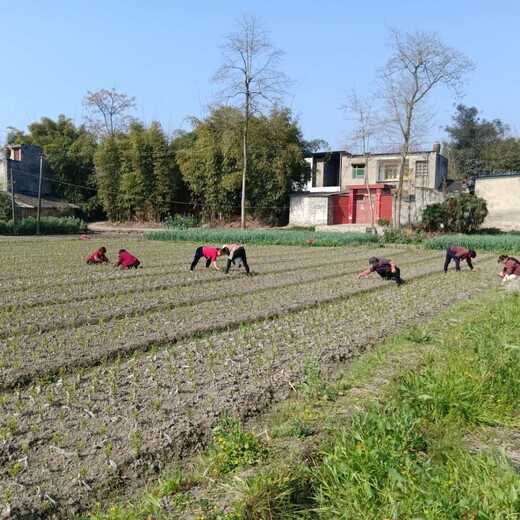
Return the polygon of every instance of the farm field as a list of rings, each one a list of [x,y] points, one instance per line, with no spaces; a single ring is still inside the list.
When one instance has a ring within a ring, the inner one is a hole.
[[[408,325],[426,322],[446,307],[498,284],[496,254],[479,254],[475,263],[478,270],[442,273],[444,251],[399,248],[250,246],[247,253],[253,276],[236,269],[228,274],[202,269],[203,261],[193,273],[187,271],[197,244],[147,241],[126,236],[106,238],[94,236],[90,241],[62,237],[0,238],[0,256],[3,268],[0,283],[0,454],[2,500],[17,514],[69,518],[121,488],[129,494],[179,459],[204,447],[217,416],[225,411],[240,418],[252,417],[286,397],[308,361],[315,360],[330,375],[343,363]],[[122,272],[109,266],[86,266],[87,255],[103,244],[113,261],[123,246],[142,260],[142,269]],[[399,288],[376,275],[358,281],[356,275],[366,268],[370,255],[395,259],[407,284]]]

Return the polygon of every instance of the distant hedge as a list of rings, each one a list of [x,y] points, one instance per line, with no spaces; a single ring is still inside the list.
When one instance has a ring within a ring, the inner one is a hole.
[[[83,220],[71,217],[42,217],[40,220],[40,234],[51,234],[55,235],[62,234],[72,234],[83,233],[87,231],[87,224]],[[32,235],[36,234],[37,226],[37,219],[33,217],[29,217],[16,222],[16,235]],[[0,221],[0,235],[13,235],[13,222],[12,221]]]
[[[343,246],[352,246],[372,244],[379,245],[379,239],[376,235],[369,233],[343,233],[279,230],[247,230],[193,229],[186,230],[178,229],[145,233],[144,237],[149,240],[168,241],[187,241],[218,246],[227,243],[251,244],[282,245]]]
[[[520,235],[503,234],[499,235],[446,235],[430,238],[424,242],[424,246],[429,249],[445,249],[451,245],[456,245],[479,251],[491,251],[501,253],[520,252]]]

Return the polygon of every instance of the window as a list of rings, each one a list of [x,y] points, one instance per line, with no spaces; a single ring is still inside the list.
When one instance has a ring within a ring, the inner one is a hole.
[[[428,162],[426,161],[417,161],[416,164],[416,176],[419,177],[423,177],[428,176]]]
[[[21,161],[21,148],[17,147],[12,149],[12,159],[15,161]]]
[[[380,162],[379,165],[379,181],[397,181],[398,179],[399,170],[400,166],[399,162]],[[409,180],[409,165],[405,162],[404,175],[403,179],[406,181]]]
[[[352,167],[352,179],[363,178],[365,174],[365,165],[363,164],[353,164]]]

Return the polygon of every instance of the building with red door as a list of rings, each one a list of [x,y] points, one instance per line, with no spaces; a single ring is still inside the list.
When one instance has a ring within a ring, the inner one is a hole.
[[[317,153],[308,159],[312,170],[312,179],[303,191],[292,193],[291,198],[289,224],[301,226],[347,224],[371,224],[373,214],[375,223],[385,224],[393,222],[393,209],[395,193],[401,161],[399,154],[378,154],[356,155],[343,151]],[[408,153],[405,163],[401,218],[401,225],[419,221],[423,210],[426,205],[444,200],[444,195],[441,189],[447,178],[447,159],[440,154],[440,145],[435,144],[431,151]]]

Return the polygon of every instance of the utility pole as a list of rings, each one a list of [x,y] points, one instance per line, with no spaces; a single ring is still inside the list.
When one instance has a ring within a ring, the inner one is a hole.
[[[14,189],[14,185],[13,170],[11,166],[10,170],[10,174],[11,194],[12,215],[13,227],[13,234],[16,234],[16,230],[15,211],[15,204]]]
[[[39,235],[40,233],[40,226],[41,204],[41,198],[42,184],[43,162],[43,152],[40,156],[39,178],[38,189],[38,198],[37,217],[37,221],[36,234]]]

